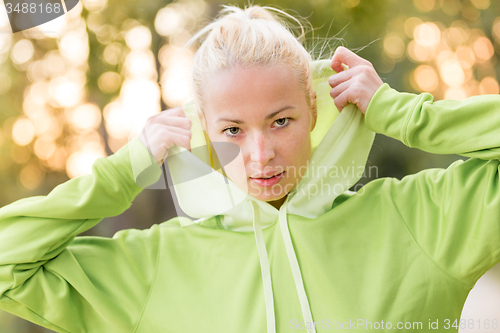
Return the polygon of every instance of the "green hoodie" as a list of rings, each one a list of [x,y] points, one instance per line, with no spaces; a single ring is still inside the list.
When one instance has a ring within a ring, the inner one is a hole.
[[[338,114],[329,93],[328,77],[335,73],[329,66],[330,60],[313,61],[313,87],[318,93],[318,124],[311,134],[313,152],[307,172],[279,210],[244,193],[222,174],[213,150],[171,148],[167,161],[179,206],[189,217],[177,217],[144,230],[130,229],[118,231],[112,238],[75,236],[95,226],[104,218],[122,214],[144,188],[151,188],[160,183],[161,170],[142,143],[135,138],[110,157],[96,159],[90,175],[74,178],[54,188],[48,195],[25,198],[0,208],[0,309],[59,332],[292,332],[298,330],[312,332],[344,331],[363,332],[390,330],[429,331],[429,325],[439,331],[458,332],[459,318],[468,293],[483,274],[500,261],[500,95],[472,97],[462,102],[447,100],[433,102],[433,95],[400,93],[383,84],[375,93],[365,114],[351,104]],[[454,162],[446,169],[430,169],[402,178],[382,178],[372,181],[356,192],[348,191],[361,177],[376,132],[383,134],[430,153],[458,154],[472,158]],[[198,122],[193,122],[192,147],[202,147],[205,142]],[[181,178],[187,169],[201,176],[188,180]],[[191,103],[184,108],[192,119],[196,118]]]

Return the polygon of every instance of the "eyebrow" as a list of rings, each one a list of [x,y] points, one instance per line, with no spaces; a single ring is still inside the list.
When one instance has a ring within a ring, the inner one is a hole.
[[[294,108],[296,108],[293,106],[287,105],[283,107],[276,111],[271,113],[264,118],[267,120],[273,118],[274,116],[283,111],[287,109]],[[239,124],[243,123],[243,121],[242,120],[234,119],[222,118],[218,118],[217,120],[216,118],[216,122],[224,121],[233,122]]]

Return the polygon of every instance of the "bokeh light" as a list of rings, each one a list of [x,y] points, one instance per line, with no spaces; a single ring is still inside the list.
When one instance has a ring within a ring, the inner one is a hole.
[[[402,38],[396,35],[389,35],[385,37],[383,45],[384,45],[384,49],[387,55],[392,58],[399,59],[404,56],[406,48]]]
[[[191,88],[189,84],[189,78],[191,74],[192,60],[194,55],[192,51],[188,49],[183,50],[180,54],[180,48],[172,45],[163,46],[159,53],[159,60],[165,70],[163,72],[160,79],[161,83],[163,100],[168,104],[172,106],[182,105],[188,101],[192,95]]]
[[[415,28],[423,23],[423,22],[420,18],[416,17],[411,17],[407,19],[406,19],[404,23],[404,30],[406,34],[409,38],[414,38],[414,32]]]
[[[134,78],[139,78],[150,79],[156,81],[157,73],[155,63],[155,58],[153,54],[150,50],[134,50],[129,53],[126,58],[124,65],[125,75]]]
[[[419,25],[415,27],[414,34],[415,41],[422,46],[427,47],[434,46],[439,43],[441,35],[441,31],[435,23],[430,22],[426,22]]]
[[[442,64],[440,68],[440,73],[443,80],[447,85],[455,87],[461,86],[464,82],[465,76],[464,72],[458,61],[454,59],[446,59]]]
[[[434,9],[434,8],[436,4],[435,0],[413,0],[415,7],[424,12],[428,12]]]
[[[485,77],[481,82],[479,88],[480,95],[481,94],[499,94],[500,92],[499,85],[495,77]]]
[[[484,10],[488,9],[491,3],[490,4],[490,0],[471,0],[471,2],[477,9]]]
[[[103,149],[99,144],[94,142],[87,143],[82,149],[72,154],[68,159],[66,163],[66,169],[69,177],[73,178],[85,175],[92,173],[92,166],[96,159],[107,156],[106,155]]]
[[[102,24],[95,32],[96,38],[101,44],[105,44],[106,45],[113,41],[115,37],[119,32],[116,27],[110,24]]]
[[[15,143],[19,145],[24,146],[28,144],[32,141],[35,136],[35,127],[33,123],[29,119],[25,118],[19,118],[15,123],[12,132],[12,137]]]
[[[467,95],[464,89],[459,87],[451,87],[446,90],[444,98],[446,99],[455,100],[463,100],[467,98]]]
[[[115,42],[106,46],[103,53],[103,57],[106,62],[111,65],[117,65],[123,57],[123,45],[119,43]]]
[[[66,33],[62,37],[59,42],[59,50],[62,55],[76,65],[79,63],[83,63],[87,60],[89,52],[88,42],[88,38],[84,25],[81,29],[77,30],[70,31]]]
[[[22,185],[23,186],[27,189],[32,190],[38,187],[41,182],[44,175],[43,173],[37,165],[33,163],[31,163],[26,165],[21,169],[20,174],[20,181]]]
[[[497,42],[500,42],[500,17],[497,17],[494,22],[492,26],[492,34],[494,38]]]
[[[492,57],[494,53],[494,49],[492,44],[490,40],[488,38],[484,37],[479,37],[474,41],[473,45],[473,49],[475,53],[478,62],[482,63],[488,61]]]
[[[148,49],[151,45],[152,36],[150,31],[147,27],[139,25],[133,28],[126,33],[125,39],[126,43],[130,49],[134,50],[141,49]]]
[[[414,79],[420,89],[423,91],[434,92],[437,88],[439,83],[437,74],[434,68],[430,66],[426,65],[420,65],[415,69],[414,74]]]
[[[441,8],[444,13],[452,17],[456,16],[457,15],[461,12],[462,8],[462,3],[458,0],[447,0],[442,2],[442,4]]]
[[[14,47],[12,49],[11,53],[11,57],[12,61],[16,64],[22,64],[27,62],[33,57],[34,53],[34,49],[33,45],[31,41],[26,39],[22,39],[15,43]]]
[[[50,158],[55,152],[56,150],[56,146],[53,140],[50,139],[45,137],[39,137],[35,142],[34,147],[34,151],[36,156],[41,159],[46,160]]]
[[[77,132],[83,131],[87,131],[95,129],[100,125],[101,121],[101,112],[98,106],[94,104],[90,103],[80,105],[75,108],[66,110],[66,118],[70,124],[73,130]]]
[[[84,73],[76,70],[66,75],[57,77],[50,81],[49,90],[51,101],[55,107],[73,107],[80,103],[85,97],[86,93],[84,87],[86,80]]]
[[[168,6],[159,10],[156,16],[155,21],[155,28],[157,32],[161,35],[166,36],[172,35],[174,33],[178,30],[182,28],[182,17],[172,6]]]
[[[110,94],[116,91],[120,88],[122,79],[120,75],[118,73],[109,71],[111,72],[106,72],[102,74],[101,75],[98,80],[98,85],[101,91],[105,93]]]
[[[433,49],[426,47],[425,47],[413,40],[408,45],[407,52],[408,50],[408,55],[410,59],[416,62],[424,62],[433,57],[435,53]]]
[[[107,5],[107,0],[82,0],[83,6],[88,10],[92,12],[98,12],[103,10]]]
[[[462,19],[453,20],[448,26],[441,22],[425,22],[416,17],[410,17],[405,20],[404,26],[405,34],[412,39],[407,42],[406,53],[408,59],[416,64],[415,69],[409,77],[411,86],[418,91],[428,91],[433,93],[436,99],[448,99],[461,100],[476,94],[484,94],[488,92],[495,92],[498,85],[493,67],[496,62],[495,47],[492,42],[481,29],[471,28],[469,23]],[[448,14],[455,10],[465,11],[470,15],[476,11],[487,9],[490,5],[488,1],[478,0],[468,7],[452,0],[446,3],[442,2],[441,9]],[[492,26],[492,33],[495,40],[500,36],[500,19],[496,18]],[[415,6],[420,6],[422,11],[423,2],[415,2]],[[473,17],[462,16],[468,20]],[[478,80],[476,75],[483,79]],[[439,4],[437,2],[434,11]]]
[[[459,61],[460,65],[463,69],[471,69],[474,65],[476,60],[475,55],[473,51],[470,47],[466,46],[460,46],[455,53],[456,57]]]

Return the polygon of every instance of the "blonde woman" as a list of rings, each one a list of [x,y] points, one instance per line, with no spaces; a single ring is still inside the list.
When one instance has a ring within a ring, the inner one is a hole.
[[[226,5],[218,18],[192,39],[210,32],[195,55],[193,70],[194,102],[171,109],[149,118],[142,133],[113,155],[95,161],[91,175],[75,178],[58,186],[47,195],[21,199],[0,209],[0,309],[59,332],[272,332],[345,330],[361,332],[405,330],[457,332],[465,299],[479,277],[500,261],[500,96],[472,97],[464,101],[433,101],[432,95],[400,93],[383,83],[369,62],[344,48],[338,48],[332,59],[314,59],[278,17],[282,12],[271,7],[250,6],[244,9]],[[181,209],[193,218],[177,217],[145,230],[123,229],[110,238],[76,236],[108,217],[123,213],[143,189],[157,182],[167,162]],[[349,190],[361,177],[376,132],[390,136],[406,144],[432,153],[459,154],[472,158],[454,162],[446,169],[429,169],[400,179],[378,178],[356,191]],[[219,147],[237,147],[237,154],[224,161],[226,150]],[[497,322],[486,323],[494,328]]]

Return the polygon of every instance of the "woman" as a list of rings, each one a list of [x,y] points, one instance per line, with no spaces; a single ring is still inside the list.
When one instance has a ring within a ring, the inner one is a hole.
[[[92,175],[78,177],[56,187],[49,195],[22,199],[0,209],[0,308],[58,332],[285,332],[297,329],[313,332],[339,329],[363,332],[400,329],[458,331],[457,320],[469,291],[480,276],[500,261],[500,134],[499,96],[472,97],[464,101],[433,101],[431,94],[416,95],[397,92],[381,82],[369,62],[340,47],[331,60],[313,61],[293,36],[275,18],[268,7],[253,6],[244,10],[228,6],[227,14],[210,26],[211,32],[196,55],[194,64],[195,102],[150,118],[141,134],[113,155],[95,161]],[[165,154],[181,209],[196,220],[180,216],[145,230],[121,230],[112,238],[74,237],[97,224],[104,217],[117,215],[128,209],[135,196],[159,179]],[[384,178],[374,180],[356,192],[348,191],[360,178],[376,132],[398,139],[407,145],[434,153],[459,154],[473,158],[454,162],[446,169],[429,169],[402,179]],[[239,148],[234,159],[220,146]],[[332,96],[341,112],[335,111]],[[256,179],[276,175],[272,180]]]

